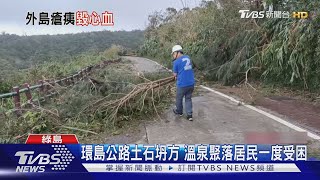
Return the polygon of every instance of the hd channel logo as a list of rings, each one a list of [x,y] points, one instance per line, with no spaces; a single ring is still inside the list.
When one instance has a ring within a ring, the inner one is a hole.
[[[16,157],[18,157],[18,165],[16,168],[16,172],[29,173],[38,172],[53,171],[65,171],[68,166],[72,162],[75,157],[72,154],[65,146],[66,145],[53,145],[51,146],[55,152],[54,154],[40,153],[38,153],[34,151],[17,151],[15,154]]]

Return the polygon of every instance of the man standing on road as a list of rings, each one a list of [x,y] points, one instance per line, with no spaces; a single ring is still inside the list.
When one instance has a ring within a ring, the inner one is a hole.
[[[181,116],[183,115],[183,98],[185,98],[185,108],[187,115],[187,119],[192,122],[192,95],[194,88],[195,81],[194,77],[193,66],[191,60],[188,56],[183,54],[183,50],[181,46],[180,45],[176,45],[172,48],[173,64],[173,72],[175,77],[177,81],[176,104],[176,109],[173,110],[174,113]]]

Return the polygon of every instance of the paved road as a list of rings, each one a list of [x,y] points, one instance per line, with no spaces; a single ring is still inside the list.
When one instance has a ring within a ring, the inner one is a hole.
[[[187,121],[184,117],[178,117],[173,114],[171,109],[164,113],[161,121],[148,122],[145,126],[145,137],[138,141],[140,143],[156,144],[161,143],[166,144],[170,143],[181,144],[190,143],[194,144],[205,143],[255,143],[258,137],[257,135],[248,135],[248,132],[257,132],[264,133],[258,140],[264,140],[265,143],[269,142],[282,143],[298,143],[303,142],[303,135],[292,129],[268,117],[214,93],[199,87],[196,88],[199,95],[193,97],[194,115],[194,121],[192,122]],[[163,69],[148,59],[137,57],[124,57],[133,62],[134,65],[138,71],[160,71]],[[283,137],[279,138],[278,134],[282,134]],[[268,139],[265,138],[267,133]],[[304,137],[308,140],[307,136]]]

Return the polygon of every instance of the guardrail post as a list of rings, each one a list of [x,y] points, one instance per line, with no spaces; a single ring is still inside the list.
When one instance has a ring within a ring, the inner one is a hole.
[[[78,81],[78,74],[74,74],[73,77],[74,84],[76,84]]]
[[[86,76],[89,76],[90,75],[89,68],[87,66],[84,70],[86,71]]]
[[[59,85],[60,86],[62,86],[62,83],[61,78],[59,81],[58,79],[55,83]]]
[[[91,74],[93,66],[91,64],[88,68],[89,75],[90,74]]]
[[[84,77],[83,73],[82,68],[80,71],[80,80],[83,80],[83,75]]]
[[[46,84],[45,85],[45,93],[46,93],[50,90],[51,86],[49,80],[45,80]]]
[[[26,84],[25,82],[24,87],[28,89],[27,90],[25,93],[27,98],[27,102],[28,106],[32,105],[32,96],[29,84],[27,82]]]
[[[39,91],[39,95],[42,96],[44,93],[44,85],[43,80],[39,80],[38,82],[40,85]]]
[[[86,77],[90,75],[89,74],[88,67],[87,67],[84,69]]]
[[[69,81],[69,85],[72,85],[73,83],[73,77],[71,76],[68,77]]]
[[[39,93],[39,100],[43,98],[44,98],[45,93],[45,89],[44,85],[43,80],[39,80],[38,83],[40,84]]]
[[[62,80],[61,78],[61,83],[63,86],[67,86],[67,78],[63,78]]]
[[[70,84],[70,77],[66,77],[66,86],[69,86]]]
[[[83,81],[86,77],[86,74],[85,69],[83,69],[81,70],[83,78],[82,79]]]
[[[56,85],[56,84],[55,80],[54,79],[49,83],[50,87],[52,87]]]
[[[86,68],[84,68],[82,69],[83,73],[83,76],[86,77],[87,77],[87,73]]]
[[[75,82],[75,78],[74,77],[76,76],[72,75],[71,74],[70,81],[71,79],[71,84],[73,84],[74,86]]]
[[[81,79],[79,71],[76,75],[76,80],[77,82],[80,81],[80,77]]]
[[[21,109],[20,94],[20,90],[18,86],[14,86],[16,87],[13,87],[13,91],[17,93],[16,94],[13,98],[14,99],[15,111],[18,117],[19,116],[21,115]]]

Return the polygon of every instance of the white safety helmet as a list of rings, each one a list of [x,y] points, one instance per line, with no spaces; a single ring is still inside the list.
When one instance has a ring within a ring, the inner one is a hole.
[[[173,46],[171,55],[172,53],[173,55],[173,53],[178,51],[182,51],[182,47],[179,45],[174,45],[176,46]]]

